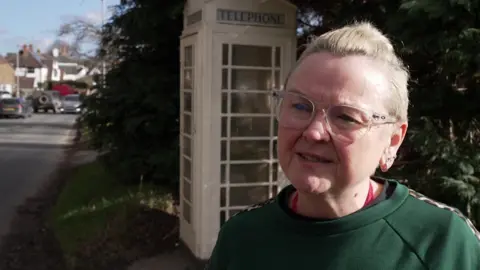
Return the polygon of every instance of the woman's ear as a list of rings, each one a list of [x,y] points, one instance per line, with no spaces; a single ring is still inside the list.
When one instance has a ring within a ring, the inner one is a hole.
[[[408,122],[404,122],[399,124],[394,125],[393,130],[390,137],[390,142],[383,154],[379,162],[380,168],[384,173],[392,166],[394,161],[396,157],[397,152],[403,141],[405,137],[408,126]]]

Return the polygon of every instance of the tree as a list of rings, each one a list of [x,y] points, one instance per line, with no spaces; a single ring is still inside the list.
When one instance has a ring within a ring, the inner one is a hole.
[[[79,17],[74,17],[69,21],[65,23],[60,26],[57,33],[59,37],[73,37],[73,41],[68,45],[71,53],[78,57],[89,58],[98,56],[99,52],[97,49],[101,49],[102,26],[94,23],[83,18]],[[98,45],[98,48],[91,50],[85,50],[85,44],[91,44]]]
[[[179,77],[179,38],[182,28],[182,1],[138,0],[136,1],[125,1],[116,7],[111,21],[105,26],[102,44],[108,51],[112,65],[106,77],[106,86],[99,89],[97,93],[87,98],[86,103],[90,113],[84,116],[84,122],[92,132],[92,142],[97,149],[108,151],[106,160],[112,164],[112,168],[119,178],[126,182],[155,181],[159,183],[169,183],[178,181],[178,123],[179,101],[178,93]]]

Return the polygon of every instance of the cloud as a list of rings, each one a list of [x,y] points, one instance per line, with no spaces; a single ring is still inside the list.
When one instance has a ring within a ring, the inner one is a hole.
[[[0,35],[4,35],[8,34],[8,30],[4,28],[0,28]]]
[[[101,12],[97,12],[91,11],[92,12],[88,12],[83,16],[85,20],[86,20],[94,24],[101,24],[102,22],[102,16]]]

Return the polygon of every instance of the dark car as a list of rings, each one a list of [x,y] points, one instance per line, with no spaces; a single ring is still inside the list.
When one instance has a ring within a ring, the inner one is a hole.
[[[46,90],[44,91],[35,91],[32,95],[32,104],[34,112],[36,113],[40,110],[45,111],[43,112],[51,111],[54,113],[60,112],[62,106],[61,99],[60,95],[58,91],[50,90]]]
[[[33,112],[33,109],[30,101],[24,99],[18,98],[5,98],[0,100],[0,116],[2,117],[17,118],[22,118],[31,117]]]

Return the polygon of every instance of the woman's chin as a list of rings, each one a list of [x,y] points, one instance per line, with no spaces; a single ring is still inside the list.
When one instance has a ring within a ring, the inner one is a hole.
[[[327,191],[331,188],[332,184],[331,178],[329,177],[323,176],[315,176],[311,175],[309,176],[300,177],[296,178],[292,178],[291,182],[294,187],[301,192],[312,193],[318,194],[323,193]]]

